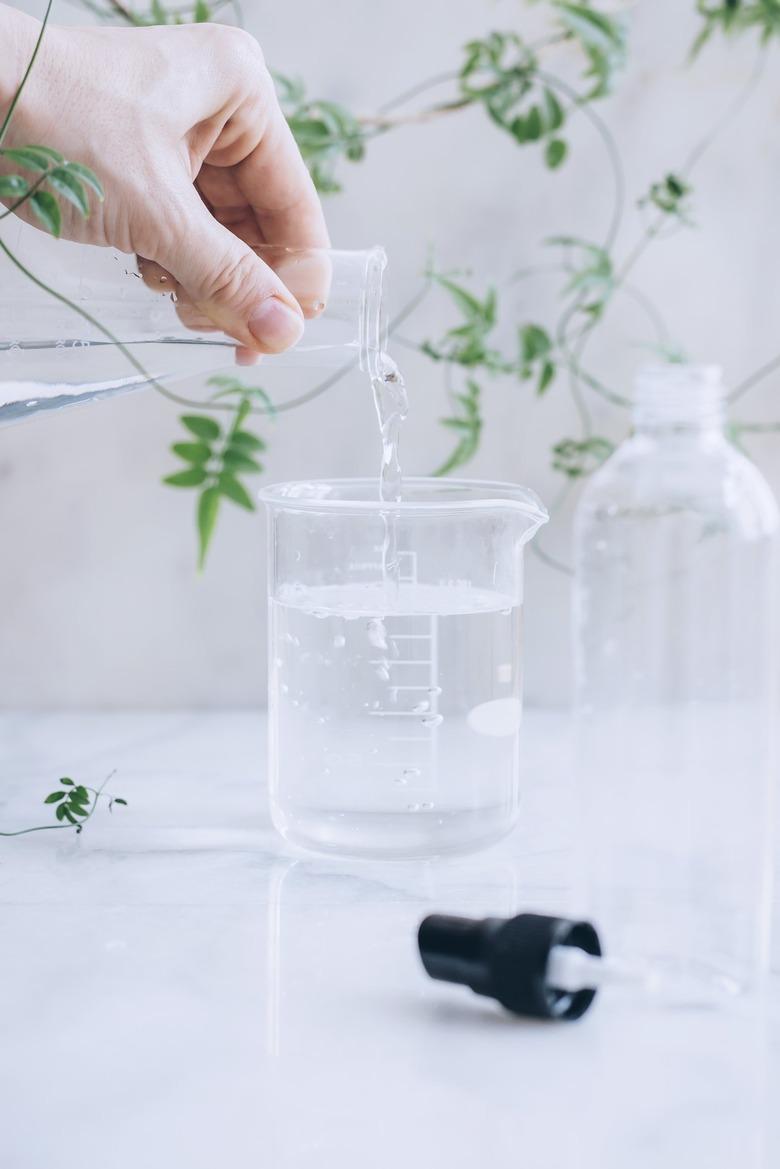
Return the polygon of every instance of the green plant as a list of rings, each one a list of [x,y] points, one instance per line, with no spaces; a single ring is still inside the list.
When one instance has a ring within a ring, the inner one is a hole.
[[[228,398],[235,402],[235,412],[229,425],[224,431],[216,419],[206,414],[183,415],[180,420],[188,434],[187,440],[174,443],[171,450],[184,464],[184,468],[167,476],[163,481],[172,487],[198,489],[197,524],[199,539],[199,568],[203,568],[214,531],[221,501],[227,500],[248,511],[255,511],[255,504],[241,477],[262,472],[263,468],[257,457],[266,447],[265,441],[244,426],[252,408],[252,401],[260,399],[272,413],[273,406],[266,392],[261,387],[247,387],[234,377],[212,377],[208,384],[218,388],[211,401]]]
[[[574,116],[586,119],[600,139],[615,198],[604,239],[588,240],[566,233],[545,242],[552,261],[526,267],[512,282],[536,277],[559,281],[558,311],[548,320],[521,321],[516,325],[517,352],[504,353],[497,341],[500,301],[505,322],[512,318],[506,303],[507,290],[490,285],[482,296],[449,275],[429,273],[427,284],[449,299],[459,318],[437,339],[417,342],[397,336],[398,342],[418,349],[443,369],[452,409],[441,425],[456,436],[456,446],[437,472],[443,474],[466,464],[477,452],[482,434],[483,375],[493,381],[504,377],[532,386],[539,397],[561,386],[570,394],[580,433],[553,443],[551,464],[570,483],[593,470],[612,447],[609,440],[594,433],[588,401],[593,393],[622,411],[627,399],[596,376],[585,363],[591,341],[618,296],[632,299],[645,313],[649,334],[640,344],[674,361],[681,350],[652,300],[630,281],[641,258],[655,239],[692,222],[692,172],[726,127],[740,113],[757,80],[770,42],[780,38],[780,0],[695,0],[702,27],[693,47],[694,56],[718,32],[732,37],[757,31],[762,48],[758,67],[735,102],[691,152],[637,199],[650,218],[634,245],[621,255],[616,248],[627,201],[620,151],[596,107],[614,87],[628,52],[628,18],[604,10],[596,0],[535,0],[548,11],[549,32],[532,43],[513,30],[492,32],[467,42],[458,68],[420,83],[389,102],[373,115],[359,115],[334,101],[310,99],[302,83],[276,73],[276,83],[286,116],[320,192],[331,195],[342,189],[342,163],[363,161],[369,142],[379,135],[471,109],[482,109],[492,125],[519,147],[537,146],[551,172],[561,169],[570,152],[569,130]],[[273,409],[265,394],[233,378],[194,413],[184,415],[187,440],[173,447],[183,464],[165,482],[198,491],[200,562],[207,552],[222,498],[246,508],[252,502],[240,475],[259,473],[263,439],[236,464],[235,434],[243,432],[248,411],[268,415]],[[31,210],[53,231],[57,225],[56,201],[67,199],[83,213],[88,187],[99,197],[101,189],[77,165],[49,155],[45,170],[11,176],[4,198],[35,199]],[[212,19],[228,6],[240,22],[240,8],[226,0],[169,8],[159,1],[138,9],[119,0],[81,0],[97,17],[136,25]],[[574,46],[580,55],[580,81],[572,85],[554,68],[556,50]],[[746,377],[733,393],[735,401],[780,368],[780,354]],[[279,408],[287,410],[325,393],[352,364]],[[452,96],[404,113],[409,104],[448,84]],[[780,429],[780,424],[736,423],[734,435]],[[226,409],[232,418],[225,429],[208,415]],[[0,144],[18,98],[18,93],[0,131]],[[20,264],[0,239],[0,249],[20,268]],[[172,401],[193,405],[158,386]],[[233,449],[233,466],[225,465],[224,454]],[[189,425],[198,416],[200,435]],[[71,179],[85,188],[78,194]]]
[[[106,801],[109,813],[117,806],[127,806],[127,800],[118,796],[109,797],[105,795],[105,788],[116,773],[112,771],[97,789],[78,783],[68,776],[58,780],[59,786],[44,797],[43,804],[51,807],[56,822],[13,831],[0,831],[0,836],[7,837],[26,835],[35,832],[62,829],[72,829],[79,835],[97,810],[101,799]]]

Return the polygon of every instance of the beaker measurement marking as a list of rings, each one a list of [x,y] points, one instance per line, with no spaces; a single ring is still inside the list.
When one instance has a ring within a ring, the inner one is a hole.
[[[403,711],[391,711],[376,710],[368,712],[371,717],[377,717],[406,718],[413,717],[419,720],[430,717],[430,712],[426,710],[425,712]]]
[[[368,664],[378,666],[383,666],[387,668],[398,666],[420,666],[430,668],[432,663],[428,658],[423,659],[370,659]]]
[[[429,693],[431,688],[426,684],[406,685],[399,685],[393,684],[391,688],[393,691],[402,692],[418,692]],[[424,665],[428,663],[420,663]]]

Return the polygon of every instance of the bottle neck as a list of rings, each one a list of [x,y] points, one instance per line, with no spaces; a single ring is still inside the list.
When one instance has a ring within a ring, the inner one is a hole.
[[[637,381],[633,410],[633,421],[635,432],[640,434],[704,436],[723,434],[726,421],[726,397],[719,368],[712,366],[671,365],[653,366],[642,370]]]

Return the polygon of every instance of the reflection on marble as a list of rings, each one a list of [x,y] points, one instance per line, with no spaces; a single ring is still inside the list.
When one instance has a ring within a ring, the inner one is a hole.
[[[437,862],[343,862],[295,853],[272,833],[264,804],[264,724],[256,715],[164,715],[2,717],[0,828],[24,827],[40,814],[39,800],[63,770],[93,784],[117,766],[113,789],[130,801],[127,810],[97,817],[81,838],[53,832],[0,841],[0,916],[2,927],[0,1074],[2,1169],[391,1169],[474,1169],[475,1164],[498,1169],[770,1169],[780,1148],[771,1101],[780,1082],[777,1020],[626,1006],[604,998],[579,1025],[547,1026],[520,1022],[463,990],[430,983],[421,973],[414,947],[415,927],[426,911],[508,914],[520,908],[565,912],[573,900],[567,723],[562,716],[531,714],[526,723],[524,816],[514,836],[477,857]]]

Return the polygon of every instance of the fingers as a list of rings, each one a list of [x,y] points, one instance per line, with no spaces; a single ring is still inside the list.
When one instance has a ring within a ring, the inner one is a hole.
[[[253,351],[271,354],[280,352],[295,344],[304,332],[303,314],[296,300],[279,277],[241,240],[212,216],[192,186],[179,192],[175,211],[168,216],[169,230],[161,233],[159,243],[149,259],[156,269],[145,263],[144,279],[148,283],[156,279],[158,287],[167,289],[163,277],[169,273],[173,276],[180,299],[178,307],[181,316],[188,315],[193,322],[205,319]]]

